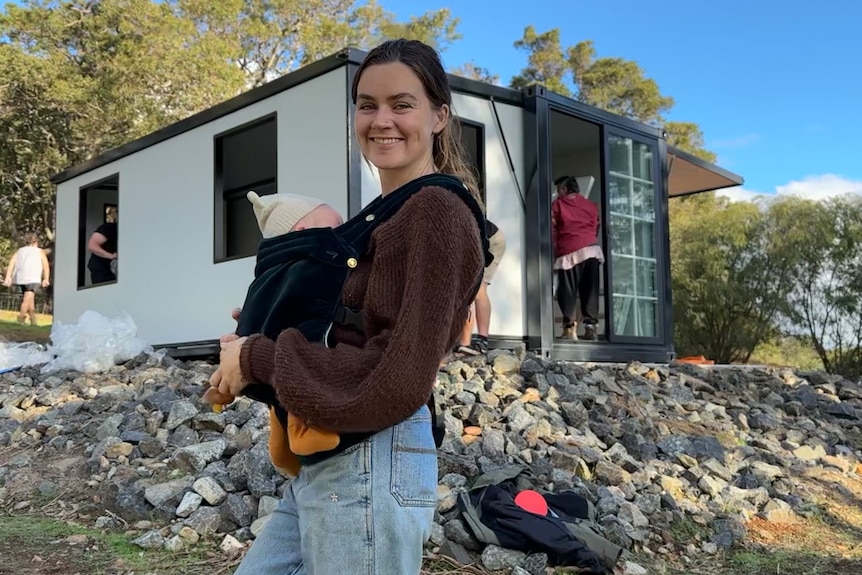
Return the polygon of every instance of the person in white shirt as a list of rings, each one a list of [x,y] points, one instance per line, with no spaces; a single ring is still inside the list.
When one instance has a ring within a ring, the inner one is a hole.
[[[49,285],[50,275],[50,268],[46,254],[39,246],[38,238],[35,234],[29,233],[24,236],[25,246],[18,249],[10,261],[7,269],[4,283],[5,287],[17,286],[22,295],[20,311],[17,319],[19,323],[24,324],[28,315],[32,325],[37,325],[35,302],[35,294]]]

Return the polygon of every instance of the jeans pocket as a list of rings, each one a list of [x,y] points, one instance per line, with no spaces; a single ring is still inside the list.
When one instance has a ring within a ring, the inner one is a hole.
[[[390,489],[392,494],[401,506],[426,507],[437,507],[437,476],[438,472],[437,453],[433,438],[429,415],[427,409],[423,408],[410,418],[394,426],[392,434],[392,451]]]

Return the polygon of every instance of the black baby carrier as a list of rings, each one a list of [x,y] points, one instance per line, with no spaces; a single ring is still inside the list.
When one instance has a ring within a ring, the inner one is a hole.
[[[396,213],[407,200],[424,187],[437,186],[453,192],[469,206],[477,221],[487,264],[490,257],[484,217],[480,206],[460,180],[452,176],[441,174],[432,174],[415,179],[387,195],[376,198],[358,214],[336,228],[311,228],[261,240],[259,245],[254,279],[249,288],[244,306],[237,325],[236,335],[243,336],[261,333],[274,341],[284,329],[296,328],[309,340],[328,344],[328,336],[333,325],[339,324],[364,332],[363,312],[343,305],[341,298],[344,285],[349,273],[368,252],[372,232]],[[286,429],[288,412],[278,402],[274,389],[269,384],[253,383],[245,388],[243,395],[274,407],[278,419]],[[443,438],[443,429],[438,423],[432,394],[429,401],[435,440],[439,448]],[[342,434],[342,445],[354,444],[371,434]],[[477,295],[481,274],[471,293],[471,299]]]

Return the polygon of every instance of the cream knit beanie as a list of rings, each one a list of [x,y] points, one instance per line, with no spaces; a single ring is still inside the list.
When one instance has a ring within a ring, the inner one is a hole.
[[[260,196],[253,191],[249,191],[246,198],[251,202],[262,234],[264,238],[272,238],[289,232],[297,223],[303,217],[319,206],[324,205],[325,201],[313,197],[293,194],[283,194],[279,193]]]

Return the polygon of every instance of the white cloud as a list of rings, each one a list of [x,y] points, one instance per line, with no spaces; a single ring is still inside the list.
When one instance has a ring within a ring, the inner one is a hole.
[[[727,197],[733,202],[742,201],[753,201],[761,195],[757,192],[743,188],[742,186],[733,187],[719,190],[715,194]]]
[[[773,191],[764,192],[747,189],[743,187],[735,187],[719,190],[718,194],[728,197],[732,201],[752,201],[760,199],[767,200],[780,196],[794,196],[819,201],[848,194],[854,194],[862,196],[862,180],[853,180],[834,174],[826,174],[822,175],[809,176],[800,180],[796,180],[776,187]]]

